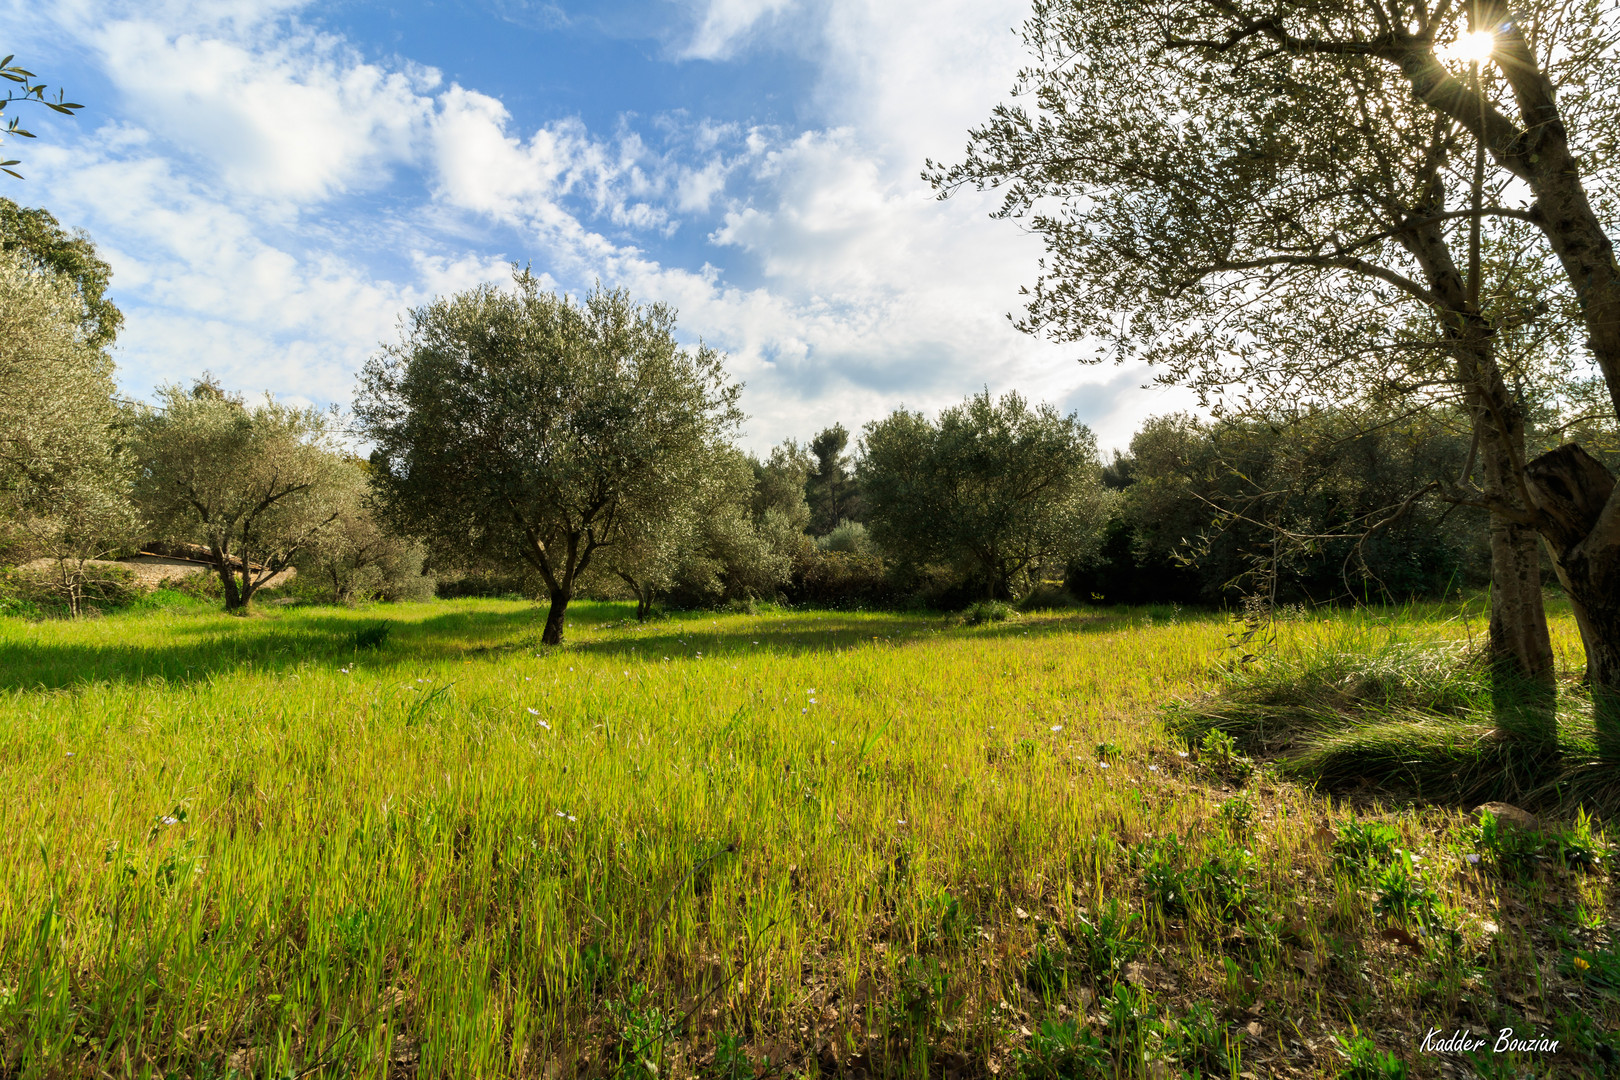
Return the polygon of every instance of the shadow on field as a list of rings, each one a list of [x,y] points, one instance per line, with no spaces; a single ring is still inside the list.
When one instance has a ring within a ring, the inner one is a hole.
[[[296,609],[240,620],[217,615],[155,620],[140,618],[109,620],[106,640],[88,642],[0,641],[0,690],[52,690],[99,682],[137,683],[159,678],[176,685],[204,681],[248,669],[272,673],[323,660],[337,665],[362,656],[368,669],[383,670],[446,661],[492,659],[518,652],[544,653],[540,640],[547,610],[544,603],[504,610],[452,609],[423,618],[394,616],[387,610]],[[1008,622],[969,627],[939,614],[906,614],[883,617],[830,611],[808,611],[747,616],[682,613],[637,625],[630,604],[584,603],[570,608],[567,652],[625,660],[674,660],[767,652],[786,655],[835,652],[878,645],[899,646],[948,638],[991,641],[1104,631],[1139,620],[1139,612],[1039,614]],[[357,647],[356,632],[380,623],[389,624],[388,642],[375,651]]]
[[[422,619],[392,617],[386,610],[316,613],[306,610],[239,620],[217,616],[158,620],[134,619],[108,624],[125,633],[102,642],[0,641],[0,689],[60,689],[95,682],[142,682],[156,678],[183,685],[246,669],[275,672],[313,661],[340,663],[363,655],[371,670],[474,657],[495,647],[537,645],[547,609],[541,605],[506,611],[474,610],[449,611]],[[383,622],[389,626],[388,642],[380,649],[362,649],[356,645],[356,632]],[[593,611],[578,621],[582,626],[605,621]]]
[[[788,614],[763,614],[739,627],[735,615],[722,624],[716,617],[701,612],[659,619],[638,625],[631,621],[603,627],[602,636],[569,644],[571,649],[584,654],[625,659],[717,657],[766,652],[789,655],[840,652],[859,647],[902,646],[917,642],[950,639],[997,641],[1112,630],[1130,621],[1115,614],[1070,613],[1035,616],[1016,621],[969,627],[939,614],[896,614],[877,624],[871,617],[832,611],[808,611]]]

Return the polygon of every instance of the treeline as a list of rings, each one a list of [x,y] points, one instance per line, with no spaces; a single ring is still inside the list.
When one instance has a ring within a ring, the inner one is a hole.
[[[10,391],[0,406],[0,550],[8,595],[48,599],[73,611],[125,598],[129,576],[111,561],[141,549],[188,557],[209,566],[207,591],[231,610],[246,610],[262,587],[329,602],[516,593],[551,600],[555,641],[573,596],[634,598],[642,618],[657,608],[776,602],[845,607],[958,607],[977,602],[1226,603],[1257,590],[1279,601],[1424,597],[1486,582],[1490,558],[1479,510],[1418,498],[1436,477],[1458,477],[1474,467],[1466,437],[1434,416],[1377,422],[1335,411],[1207,422],[1180,415],[1149,420],[1125,452],[1104,463],[1088,428],[1048,405],[981,392],[933,417],[902,408],[853,432],[841,423],[755,458],[736,448],[738,391],[714,350],[677,345],[672,311],[599,289],[579,301],[542,291],[525,271],[506,289],[484,286],[413,311],[402,340],[381,350],[361,375],[352,419],[271,400],[249,401],[204,372],[189,385],[163,385],[150,405],[119,400],[109,351],[122,319],[104,295],[110,274],[86,236],[65,232],[49,214],[0,200],[0,370]]]

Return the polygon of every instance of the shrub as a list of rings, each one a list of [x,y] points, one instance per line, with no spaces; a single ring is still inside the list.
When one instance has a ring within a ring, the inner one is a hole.
[[[1006,621],[1016,617],[1016,611],[1008,604],[1001,601],[981,601],[969,607],[963,614],[963,621],[970,626],[981,625],[985,623]]]
[[[1081,602],[1061,584],[1042,581],[1020,601],[1019,608],[1023,611],[1067,610],[1081,606]]]
[[[836,552],[861,556],[876,555],[875,548],[864,523],[844,519],[839,521],[836,527],[829,533],[816,539],[816,547],[823,552]]]
[[[38,616],[70,612],[70,593],[74,594],[82,612],[99,612],[128,606],[141,597],[145,591],[129,567],[103,562],[90,562],[82,565],[69,564],[64,571],[55,564],[44,566],[39,563],[6,572],[0,579],[0,612]]]
[[[883,558],[875,555],[807,547],[796,560],[788,595],[792,601],[814,606],[850,609],[894,606],[903,595],[890,580]]]

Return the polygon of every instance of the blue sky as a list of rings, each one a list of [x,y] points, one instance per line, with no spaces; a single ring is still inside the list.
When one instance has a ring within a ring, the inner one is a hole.
[[[901,405],[933,411],[979,389],[1013,390],[1078,411],[1106,447],[1123,445],[1142,417],[1186,405],[1179,394],[1139,389],[1148,372],[1077,365],[1078,350],[1018,335],[1006,318],[1033,277],[1040,244],[1013,224],[988,220],[991,198],[968,194],[939,203],[919,178],[925,157],[955,159],[973,126],[1006,94],[1022,56],[1014,32],[1026,5],[998,0],[439,0],[424,2],[232,0],[36,4],[3,0],[6,51],[87,107],[76,120],[27,114],[38,139],[7,142],[27,180],[6,180],[0,192],[88,230],[114,268],[114,296],[127,318],[116,354],[125,391],[145,398],[156,384],[211,369],[230,386],[304,402],[347,404],[357,370],[410,307],[481,281],[506,279],[511,260],[529,262],[556,287],[578,293],[598,280],[677,307],[681,336],[721,347],[745,388],[745,446],[757,450],[839,420],[854,428]]]

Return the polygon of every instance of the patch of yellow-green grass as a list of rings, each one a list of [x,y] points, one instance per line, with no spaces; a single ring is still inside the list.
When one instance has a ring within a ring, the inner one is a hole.
[[[363,609],[271,609],[246,619],[193,611],[40,623],[0,620],[0,1076],[741,1076],[744,1065],[809,1075],[1156,1075],[1337,1070],[1330,1034],[1382,1015],[1401,1038],[1427,1018],[1452,1018],[1478,984],[1459,959],[1382,937],[1375,889],[1332,861],[1331,806],[1265,774],[1242,786],[1172,743],[1156,717],[1165,700],[1202,691],[1230,627],[1216,616],[1088,610],[969,627],[934,616],[826,613],[679,616],[637,626],[622,605],[576,605],[564,648],[539,647],[544,608],[492,600]],[[1461,819],[1401,817],[1407,847],[1447,861],[1430,884],[1461,911],[1495,902],[1495,888],[1460,861]],[[1601,927],[1613,906],[1606,881],[1580,880],[1581,918]],[[1468,915],[1458,932],[1469,962],[1490,941]],[[1518,979],[1537,945],[1527,937],[1505,961]],[[359,632],[386,620],[386,641],[363,649]]]

